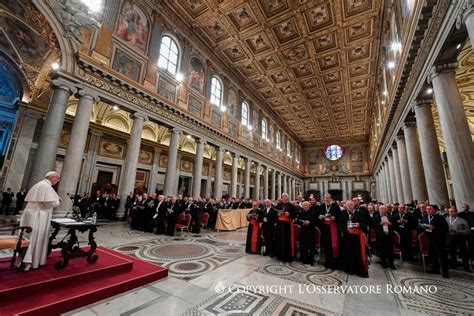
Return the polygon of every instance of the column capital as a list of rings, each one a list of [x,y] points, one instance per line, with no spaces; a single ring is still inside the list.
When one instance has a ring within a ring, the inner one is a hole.
[[[24,112],[25,117],[31,118],[33,119],[37,119],[37,120],[41,118],[41,114],[37,112],[33,111],[30,109],[25,109]]]
[[[146,121],[148,120],[148,116],[145,114],[141,112],[135,112],[131,114],[130,117],[135,120],[136,119],[144,119],[142,120]]]
[[[225,152],[225,148],[218,146],[216,148],[216,152]]]
[[[206,145],[207,143],[207,141],[203,139],[199,138],[201,139],[197,139],[196,142],[197,144],[201,144]]]
[[[241,156],[237,153],[231,153],[231,156],[235,159],[239,159],[240,157]]]
[[[412,118],[414,119],[409,119],[405,120],[402,126],[403,131],[404,130],[408,128],[416,128],[417,126],[416,119]]]
[[[174,127],[175,128],[172,128],[170,132],[172,133],[170,134],[178,134],[182,131],[178,128]]]
[[[458,67],[458,62],[445,62],[447,63],[442,63],[434,65],[431,69],[429,75],[429,82],[430,82],[441,73],[446,72],[454,72]]]
[[[472,1],[473,0],[463,0],[462,2],[461,8],[456,19],[456,29],[460,29],[462,25],[466,23],[467,18],[473,13],[474,13],[474,7]]]
[[[67,91],[71,94],[73,94],[77,92],[77,88],[71,83],[61,79],[55,79],[51,81],[51,83],[54,87],[55,88],[61,89]]]
[[[95,136],[97,137],[101,137],[103,136],[103,132],[102,131],[92,130],[91,129],[90,134]]]
[[[395,140],[394,143],[393,141],[391,148],[392,146],[392,150],[397,150],[397,144]]]
[[[81,88],[80,90],[79,88],[76,94],[78,97],[79,98],[86,98],[91,100],[95,102],[99,101],[100,99],[97,93],[96,92],[86,88]]]
[[[387,165],[388,161],[388,153],[387,155],[384,159],[384,160]]]
[[[398,133],[396,137],[396,140],[397,142],[405,139],[405,137],[403,133]]]
[[[431,98],[420,98],[416,100],[415,107],[414,106],[415,111],[423,107],[428,106],[426,107],[431,107],[433,102],[433,99]]]

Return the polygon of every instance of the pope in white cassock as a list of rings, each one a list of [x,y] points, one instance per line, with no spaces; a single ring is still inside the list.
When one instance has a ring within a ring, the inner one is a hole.
[[[28,202],[22,215],[20,222],[20,226],[28,226],[32,227],[32,231],[27,237],[31,241],[23,260],[25,267],[25,272],[31,268],[35,269],[45,264],[47,260],[49,236],[49,231],[53,208],[60,206],[60,198],[52,186],[59,182],[59,174],[56,172],[48,172],[43,180],[35,184],[29,191],[25,199]]]

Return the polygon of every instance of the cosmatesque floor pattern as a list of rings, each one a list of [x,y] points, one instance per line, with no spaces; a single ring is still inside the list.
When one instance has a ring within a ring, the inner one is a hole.
[[[184,233],[172,237],[132,231],[121,223],[103,225],[97,234],[98,245],[104,245],[153,263],[168,267],[170,272],[167,278],[67,313],[76,316],[99,315],[213,315],[235,314],[242,315],[453,315],[474,315],[474,275],[457,270],[452,272],[449,281],[437,275],[425,274],[420,263],[396,263],[398,270],[384,270],[374,257],[369,268],[370,278],[361,278],[338,271],[329,270],[317,264],[313,267],[296,262],[283,263],[268,257],[244,254],[245,230],[234,232],[224,232],[204,231],[200,234]],[[421,288],[425,289],[424,293],[412,293]],[[338,288],[340,292],[323,290]],[[379,289],[374,292],[367,289]]]

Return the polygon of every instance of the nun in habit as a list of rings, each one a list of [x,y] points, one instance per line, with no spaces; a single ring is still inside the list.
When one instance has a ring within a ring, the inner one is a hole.
[[[25,199],[27,204],[20,220],[20,226],[28,226],[32,227],[32,232],[24,236],[30,240],[30,244],[22,261],[24,265],[24,270],[35,269],[45,264],[47,260],[49,236],[49,231],[53,208],[60,206],[60,198],[52,186],[56,185],[59,182],[60,176],[57,172],[52,171],[47,173],[44,179],[32,186]]]

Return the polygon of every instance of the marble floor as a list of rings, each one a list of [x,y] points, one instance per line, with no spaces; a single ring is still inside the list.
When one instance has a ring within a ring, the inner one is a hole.
[[[319,265],[313,267],[295,262],[285,264],[271,258],[255,255],[248,255],[244,253],[245,231],[225,232],[204,231],[200,234],[186,233],[171,237],[132,231],[122,223],[105,224],[97,233],[98,244],[113,248],[126,254],[167,267],[170,271],[167,278],[72,311],[66,314],[79,316],[96,315],[203,315],[225,314],[253,315],[385,315],[474,315],[474,275],[457,270],[450,272],[451,278],[447,280],[438,276],[424,273],[420,264],[397,263],[397,270],[385,270],[373,259],[369,269],[370,278],[361,278],[338,271],[330,271]],[[349,293],[334,293],[336,288]],[[399,293],[402,289],[413,293]],[[331,289],[332,293],[319,293]]]

